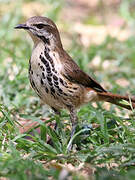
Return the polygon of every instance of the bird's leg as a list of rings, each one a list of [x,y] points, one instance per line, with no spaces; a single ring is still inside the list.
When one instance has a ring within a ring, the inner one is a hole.
[[[71,135],[70,138],[67,148],[68,151],[70,151],[72,147],[72,137],[74,136],[76,128],[78,122],[77,113],[76,109],[72,107],[71,109],[70,107],[70,118],[72,125]]]
[[[78,121],[77,114],[76,110],[72,108],[70,111],[70,119],[72,124],[71,137],[72,138],[75,132],[75,131],[77,124]]]

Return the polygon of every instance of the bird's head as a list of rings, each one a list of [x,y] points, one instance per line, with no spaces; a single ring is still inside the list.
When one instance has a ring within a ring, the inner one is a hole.
[[[40,41],[44,41],[42,42],[49,44],[47,45],[51,45],[52,42],[54,46],[56,44],[62,47],[61,42],[58,30],[56,26],[52,20],[48,18],[39,16],[35,16],[30,18],[25,22],[27,23],[19,24],[14,28],[17,29],[22,29],[27,30],[30,35],[32,38],[35,44],[36,43]]]

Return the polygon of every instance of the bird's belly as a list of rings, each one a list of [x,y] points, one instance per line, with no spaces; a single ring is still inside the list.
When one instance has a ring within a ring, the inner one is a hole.
[[[68,109],[73,106],[78,107],[80,106],[81,102],[81,91],[78,92],[79,87],[76,87],[72,88],[72,86],[66,87],[67,86],[65,82],[62,78],[63,77],[58,77],[58,80],[56,81],[57,78],[55,76],[55,81],[53,77],[49,79],[47,78],[48,76],[49,75],[45,74],[43,79],[43,77],[41,74],[37,74],[36,70],[35,72],[34,70],[33,74],[30,73],[29,77],[31,84],[32,87],[40,98],[44,103],[49,105],[49,106],[54,108],[58,110],[61,109]]]

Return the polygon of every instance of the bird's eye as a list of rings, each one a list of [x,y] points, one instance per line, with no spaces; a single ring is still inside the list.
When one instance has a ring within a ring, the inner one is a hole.
[[[43,24],[35,24],[33,25],[39,29],[41,29],[45,27],[45,25]]]

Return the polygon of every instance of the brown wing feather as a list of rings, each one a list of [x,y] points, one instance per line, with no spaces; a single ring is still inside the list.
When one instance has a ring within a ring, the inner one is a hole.
[[[107,92],[101,85],[92,78],[89,76],[78,67],[78,66],[66,52],[65,51],[63,62],[64,70],[63,74],[66,78],[72,82],[81,84],[82,85],[86,87],[88,87],[92,88],[98,92]]]

